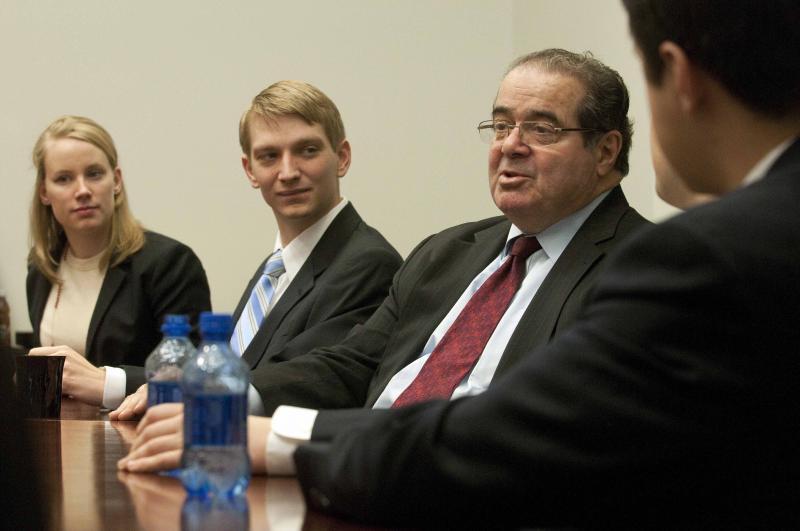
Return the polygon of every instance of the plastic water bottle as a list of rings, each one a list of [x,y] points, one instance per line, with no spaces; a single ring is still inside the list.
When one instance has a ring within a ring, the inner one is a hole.
[[[184,409],[184,444],[181,479],[190,497],[232,498],[244,494],[250,478],[250,465],[247,450],[247,394],[249,383],[249,367],[228,347],[232,324],[231,315],[206,312],[200,315],[200,327],[203,340],[194,356],[188,360],[183,369],[182,386]]]
[[[187,531],[246,531],[250,528],[249,507],[246,495],[232,498],[203,499],[195,497],[187,497],[181,511],[181,531]]]
[[[182,368],[185,362],[196,352],[188,336],[190,328],[188,316],[170,314],[165,317],[161,330],[164,335],[162,340],[148,357],[145,363],[145,374],[148,384],[148,407],[165,402],[182,402],[181,384]]]

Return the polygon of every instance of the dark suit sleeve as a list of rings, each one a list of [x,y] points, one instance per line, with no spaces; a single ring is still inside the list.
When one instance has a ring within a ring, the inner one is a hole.
[[[731,493],[764,488],[758,477],[781,469],[790,434],[777,428],[796,412],[781,390],[791,389],[798,372],[791,360],[767,355],[783,341],[757,333],[783,323],[767,323],[745,302],[757,300],[758,287],[741,282],[736,263],[701,235],[672,226],[648,232],[650,238],[635,237],[599,280],[592,300],[576,326],[539,351],[527,355],[517,367],[480,396],[449,402],[435,402],[392,411],[321,412],[318,421],[333,438],[301,446],[295,455],[299,478],[310,506],[388,525],[467,523],[475,527],[488,520],[494,525],[588,525],[629,518],[667,522],[672,508],[718,516],[723,502],[734,513],[738,505]]]
[[[398,316],[397,283],[401,281],[404,264],[394,277],[394,282],[390,289],[391,275],[397,268],[397,258],[392,253],[385,253],[384,257],[377,261],[363,256],[347,267],[338,286],[330,283],[331,295],[323,293],[317,298],[322,301],[331,299],[337,301],[329,319],[324,319],[289,342],[287,350],[279,356],[286,360],[279,363],[259,364],[251,373],[251,381],[261,396],[267,415],[271,415],[279,405],[289,405],[316,408],[342,408],[363,406],[371,379],[382,357]],[[322,338],[338,333],[339,339],[322,346]],[[382,278],[386,282],[376,282],[375,278]],[[346,290],[342,290],[342,283],[346,283]],[[365,267],[369,263],[374,263],[373,267]]]
[[[190,247],[172,240],[170,245],[160,246],[155,250],[159,255],[150,259],[141,281],[156,326],[160,326],[166,314],[188,314],[191,322],[196,324],[199,313],[211,309],[209,284],[201,262]],[[144,368],[140,366],[122,365],[121,367],[126,373],[126,394],[132,393],[145,382]],[[193,333],[193,339],[197,342],[198,336]]]

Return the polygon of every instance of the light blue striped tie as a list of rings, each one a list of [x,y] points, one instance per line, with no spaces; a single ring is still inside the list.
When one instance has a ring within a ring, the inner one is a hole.
[[[230,343],[233,350],[241,357],[243,353],[257,332],[267,312],[279,278],[285,271],[280,248],[272,254],[267,261],[261,276],[254,286],[247,303],[235,327]]]

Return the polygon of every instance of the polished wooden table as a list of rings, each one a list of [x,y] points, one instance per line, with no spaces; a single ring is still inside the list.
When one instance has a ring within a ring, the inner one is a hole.
[[[137,422],[111,422],[101,410],[66,398],[62,404],[61,418],[57,420],[26,420],[45,499],[46,520],[50,529],[68,530],[119,529],[169,530],[174,529],[221,529],[228,531],[239,529],[370,529],[365,527],[322,515],[306,509],[297,481],[292,478],[268,478],[264,476],[254,476],[247,492],[247,502],[236,507],[213,507],[188,501],[179,479],[153,474],[138,474],[117,472],[116,462],[127,454]]]

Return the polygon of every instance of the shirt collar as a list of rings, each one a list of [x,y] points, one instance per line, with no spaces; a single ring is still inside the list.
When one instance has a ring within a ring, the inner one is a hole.
[[[796,137],[791,137],[776,146],[771,150],[757,163],[752,167],[743,180],[740,187],[745,187],[762,179],[776,161],[797,139]]]
[[[282,249],[282,258],[287,276],[289,281],[298,273],[327,229],[340,212],[346,207],[349,202],[344,196],[337,205],[321,218],[293,239],[287,246],[283,247],[281,242],[280,233],[276,236],[274,251]]]
[[[557,260],[560,255],[586,220],[600,203],[610,192],[610,190],[601,194],[581,209],[564,218],[535,235],[549,259]],[[506,245],[500,257],[504,259],[510,248],[509,242],[514,238],[523,234],[518,227],[512,224],[507,237]]]

